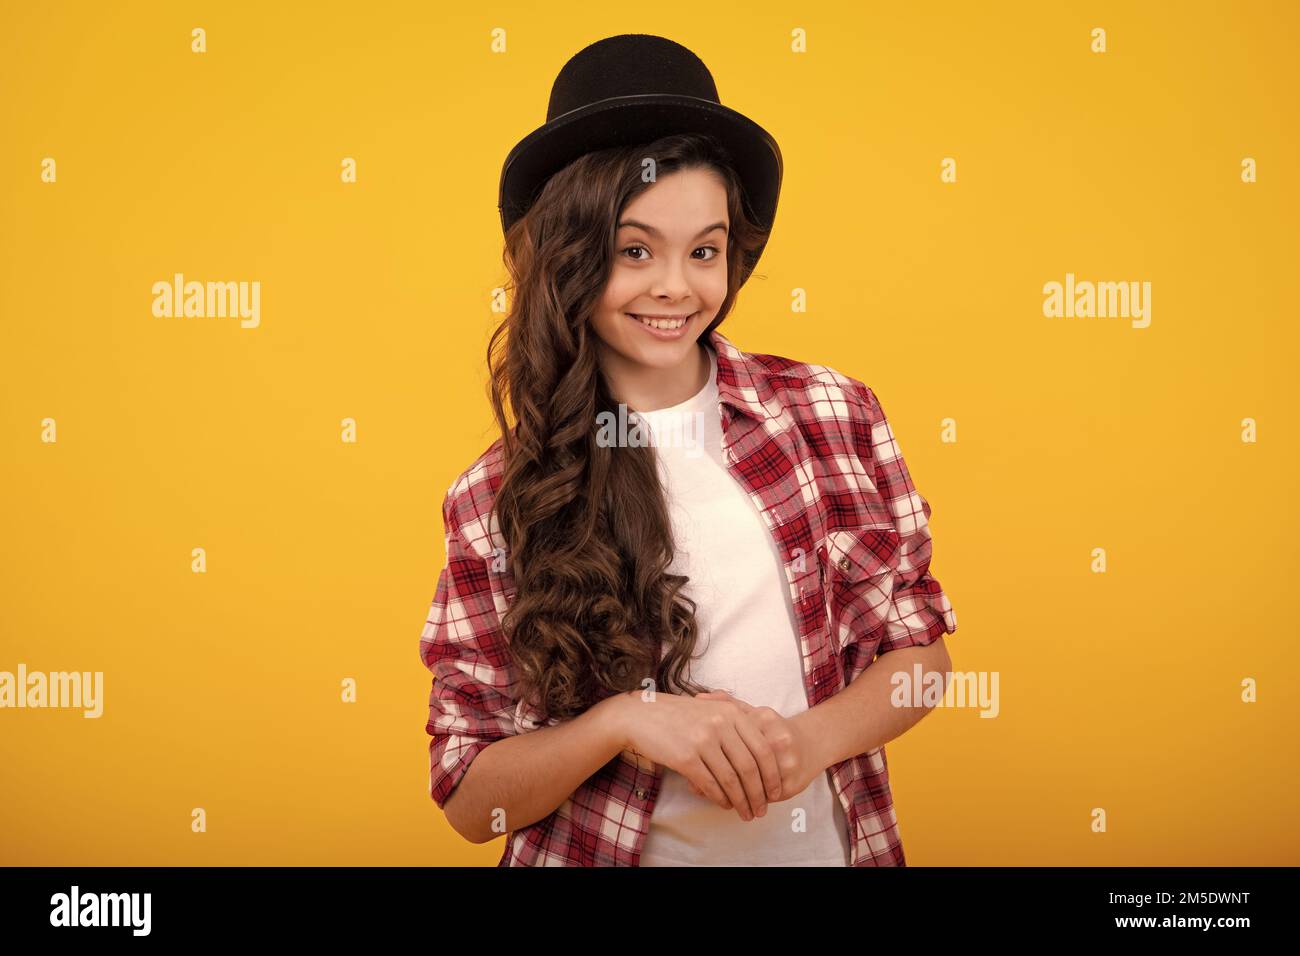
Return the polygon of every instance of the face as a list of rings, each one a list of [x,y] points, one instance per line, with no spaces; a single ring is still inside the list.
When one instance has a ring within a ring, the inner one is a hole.
[[[594,328],[613,364],[631,371],[649,368],[668,370],[693,360],[699,337],[716,315],[727,293],[727,245],[729,225],[726,190],[715,172],[705,169],[688,169],[662,177],[627,204],[619,220],[612,269],[593,322]]]

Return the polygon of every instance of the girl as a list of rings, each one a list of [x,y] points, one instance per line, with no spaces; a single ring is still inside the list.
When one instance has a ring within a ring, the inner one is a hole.
[[[899,672],[948,670],[942,635],[956,631],[955,614],[929,569],[929,504],[917,494],[879,403],[866,385],[827,367],[741,351],[717,331],[768,241],[781,180],[781,156],[774,140],[753,122],[720,104],[709,71],[689,50],[659,36],[627,35],[596,42],[569,60],[553,86],[547,123],[512,150],[502,175],[501,204],[513,308],[488,345],[491,399],[502,436],[453,482],[443,503],[447,558],[421,639],[422,659],[434,674],[429,717],[431,796],[458,831],[476,843],[509,834],[500,865],[904,865],[882,745],[919,720],[925,708],[890,706],[891,673],[872,660],[890,652]]]

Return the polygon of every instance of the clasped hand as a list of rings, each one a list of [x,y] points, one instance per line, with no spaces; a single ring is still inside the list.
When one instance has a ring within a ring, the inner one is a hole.
[[[802,792],[822,768],[815,766],[813,743],[802,722],[785,717],[770,707],[756,707],[723,691],[710,691],[693,697],[659,692],[649,701],[633,696],[627,738],[630,749],[686,777],[693,792],[727,809],[736,809],[743,820],[765,815],[768,803],[788,799]]]

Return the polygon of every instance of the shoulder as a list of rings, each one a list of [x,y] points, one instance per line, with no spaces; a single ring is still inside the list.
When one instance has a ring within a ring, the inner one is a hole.
[[[800,361],[783,356],[765,353],[744,353],[744,359],[749,366],[758,391],[774,399],[798,421],[848,420],[873,426],[881,422],[884,416],[874,391],[862,381],[829,365]]]
[[[459,535],[474,552],[485,559],[490,558],[494,549],[503,546],[495,516],[494,504],[504,471],[504,448],[502,440],[498,438],[452,481],[445,495],[442,508],[445,529],[448,535]]]

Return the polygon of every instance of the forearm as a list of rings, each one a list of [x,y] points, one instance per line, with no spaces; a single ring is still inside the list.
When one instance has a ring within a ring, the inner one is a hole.
[[[577,790],[579,786],[623,749],[622,730],[611,698],[593,706],[576,718],[530,732],[504,738],[479,751],[443,808],[457,832],[476,843],[485,843],[506,832],[521,829],[549,815]]]
[[[922,719],[930,708],[923,706],[895,706],[890,697],[894,692],[893,675],[900,671],[911,673],[914,663],[920,663],[924,672],[939,671],[946,676],[951,665],[944,642],[941,638],[924,647],[906,647],[880,656],[839,693],[793,718],[809,730],[808,736],[817,749],[817,766],[824,769],[848,758],[874,750],[899,736]]]

